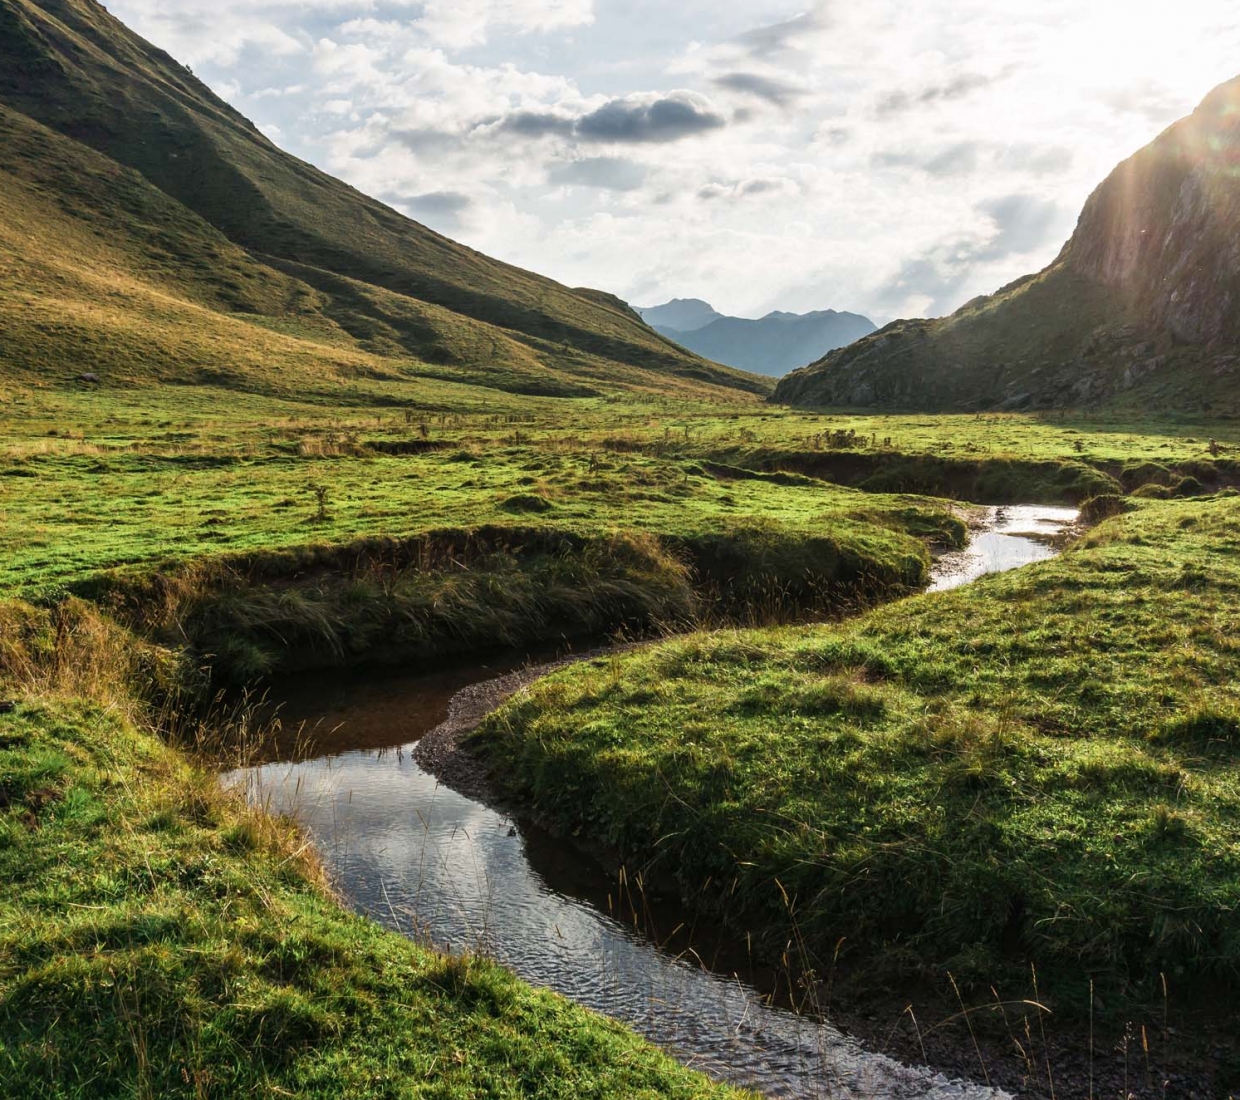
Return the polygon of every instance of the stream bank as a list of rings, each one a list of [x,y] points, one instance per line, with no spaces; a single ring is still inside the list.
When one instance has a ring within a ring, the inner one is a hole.
[[[481,803],[494,801],[477,761],[459,750],[460,739],[505,699],[555,668],[603,653],[566,655],[532,665],[501,661],[450,677],[365,677],[292,689],[284,723],[309,731],[293,763],[271,762],[234,778],[246,781],[251,799],[297,817],[310,829],[346,898],[380,922],[450,950],[483,950],[524,976],[623,1021],[714,1077],[782,1096],[820,1095],[947,1098],[1000,1095],[957,1076],[970,1071],[957,1057],[950,1074],[908,1067],[870,1052],[831,1025],[787,1011],[787,978],[755,964],[744,952],[696,929],[675,931],[675,905],[668,916],[656,893],[610,878],[576,847]],[[973,577],[1051,555],[1050,539],[1076,515],[1068,510],[989,509],[976,537],[993,537],[1002,552],[939,560],[935,579]]]

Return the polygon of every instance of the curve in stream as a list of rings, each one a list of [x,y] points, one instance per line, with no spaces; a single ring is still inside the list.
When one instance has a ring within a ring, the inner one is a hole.
[[[288,682],[282,718],[285,727],[308,730],[308,741],[287,751],[287,759],[230,773],[225,782],[244,783],[250,800],[297,817],[314,837],[333,879],[355,907],[390,928],[449,950],[486,951],[533,984],[545,986],[624,1023],[716,1079],[753,1088],[769,1096],[945,1100],[1006,1096],[1000,1091],[904,1065],[870,1051],[826,1023],[773,1005],[740,975],[754,976],[744,964],[708,969],[692,951],[672,956],[630,922],[615,916],[624,887],[574,850],[440,784],[413,759],[412,745],[447,717],[449,702],[458,690],[520,668],[524,660],[425,676],[347,673]],[[969,548],[938,558],[931,588],[952,588],[982,575],[1054,556],[1056,535],[1077,519],[1069,508],[993,508]]]

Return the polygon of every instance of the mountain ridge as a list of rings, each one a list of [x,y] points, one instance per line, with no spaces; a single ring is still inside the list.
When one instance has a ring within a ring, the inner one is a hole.
[[[434,232],[281,150],[170,56],[138,37],[93,0],[0,0],[0,105],[132,171],[243,250],[273,278],[294,278],[326,326],[339,330],[369,354],[410,359],[463,371],[479,359],[488,383],[537,392],[586,394],[616,383],[658,388],[663,377],[756,396],[769,392],[769,382],[723,368],[670,344],[612,294],[570,288],[483,255]],[[487,371],[490,343],[504,369]]]
[[[799,406],[875,406],[933,411],[1148,404],[1193,411],[1240,409],[1240,218],[1240,81],[1238,77],[1209,92],[1197,109],[1117,166],[1087,199],[1073,235],[1048,267],[973,301],[943,319],[896,321],[850,347],[831,353],[779,382],[773,400]]]
[[[721,314],[702,299],[674,299],[662,306],[637,308],[637,312],[659,332],[680,345],[709,359],[741,369],[776,377],[814,360],[825,352],[846,345],[874,331],[874,323],[861,315],[829,309],[800,314],[775,310],[758,319],[734,317]],[[683,319],[693,327],[679,328],[671,323],[671,319]]]

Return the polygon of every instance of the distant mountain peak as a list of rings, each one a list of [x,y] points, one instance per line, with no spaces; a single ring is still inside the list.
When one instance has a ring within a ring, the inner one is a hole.
[[[757,320],[721,315],[701,299],[674,299],[664,305],[637,310],[645,321],[657,330],[684,347],[717,362],[776,377],[815,360],[830,350],[844,346],[874,331],[876,327],[867,317],[828,309],[805,314],[776,310]]]
[[[671,329],[680,332],[690,332],[703,328],[723,316],[719,313],[706,301],[696,298],[676,298],[662,305],[650,307],[638,307],[637,311],[648,324],[659,330]]]

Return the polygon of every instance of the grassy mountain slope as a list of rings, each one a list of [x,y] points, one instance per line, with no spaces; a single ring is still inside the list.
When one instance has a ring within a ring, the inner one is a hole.
[[[277,149],[175,61],[132,34],[92,0],[0,0],[0,103],[74,140],[70,143],[34,135],[7,111],[1,136],[10,212],[21,190],[43,192],[39,217],[6,270],[17,279],[22,262],[53,266],[76,253],[87,227],[67,220],[83,214],[105,231],[90,251],[112,250],[111,275],[126,271],[158,292],[170,290],[215,313],[272,318],[289,336],[327,343],[364,357],[419,361],[429,373],[525,392],[582,394],[615,387],[666,388],[668,377],[753,393],[764,392],[765,382],[707,363],[668,343],[611,295],[571,289],[490,259],[430,231]],[[89,331],[59,352],[55,341],[42,340],[37,361],[91,362],[79,354]],[[5,239],[27,232],[22,217],[10,217]],[[111,333],[116,319],[78,317],[87,326],[100,320]],[[367,368],[387,375],[400,368],[380,363]],[[201,335],[185,331],[172,342],[175,347]],[[195,318],[211,330],[222,320]],[[105,155],[92,161],[83,144]],[[169,360],[162,352],[151,352],[155,364]],[[321,352],[303,349],[297,354],[314,359]]]
[[[1118,167],[1087,201],[1074,235],[1051,266],[941,319],[901,321],[784,379],[775,399],[799,405],[877,405],[938,410],[970,408],[1044,408],[1101,404],[1209,411],[1240,410],[1240,251],[1235,244],[1240,218],[1240,175],[1235,171],[1240,139],[1240,81],[1220,85],[1194,112]]]

